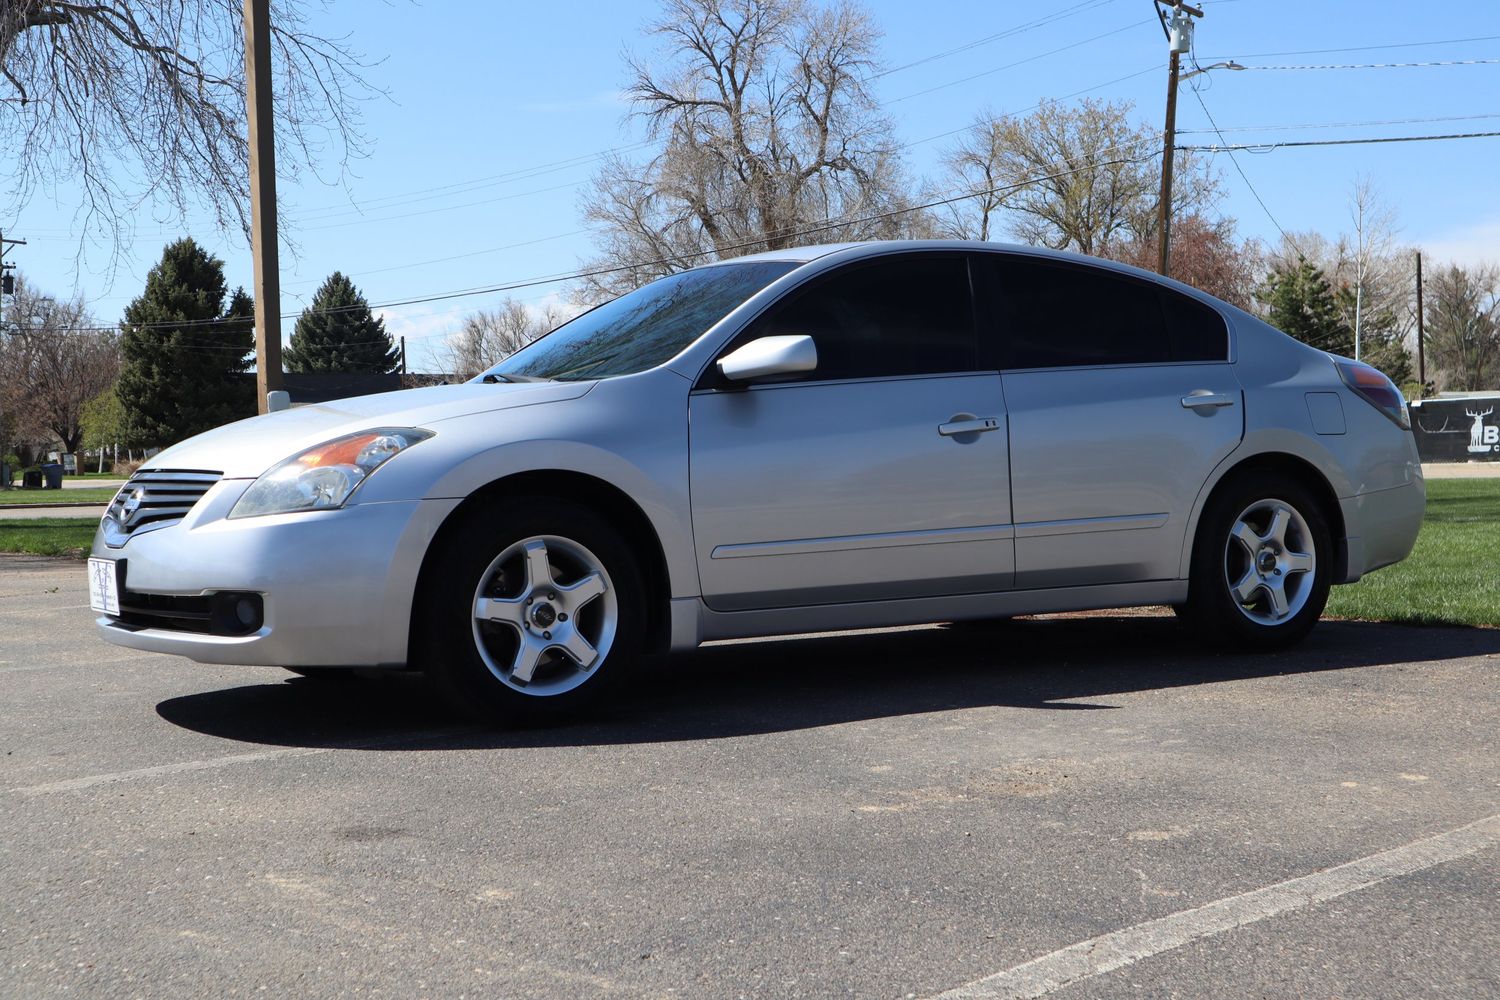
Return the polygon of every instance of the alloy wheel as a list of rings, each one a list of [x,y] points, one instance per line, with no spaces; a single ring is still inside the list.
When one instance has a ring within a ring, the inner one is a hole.
[[[1312,532],[1302,514],[1291,504],[1279,499],[1262,499],[1246,507],[1232,524],[1224,551],[1224,580],[1232,600],[1246,618],[1259,625],[1272,626],[1284,624],[1297,616],[1312,595],[1316,568],[1316,555]]]
[[[482,574],[473,597],[473,633],[477,651],[489,671],[506,686],[531,696],[553,696],[572,690],[585,682],[608,655],[619,626],[618,600],[607,569],[594,553],[574,540],[554,535],[539,535],[522,539],[504,549]]]

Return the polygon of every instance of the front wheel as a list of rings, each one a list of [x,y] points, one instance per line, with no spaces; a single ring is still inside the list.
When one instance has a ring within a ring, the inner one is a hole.
[[[590,508],[556,497],[515,497],[467,514],[445,534],[423,603],[418,662],[457,709],[491,721],[556,721],[575,715],[621,678],[643,646],[647,603],[634,555],[617,532]]]
[[[1189,600],[1181,613],[1203,633],[1228,646],[1267,649],[1285,647],[1303,638],[1318,620],[1329,594],[1333,539],[1319,502],[1301,483],[1289,476],[1244,474],[1224,484],[1209,503],[1200,523],[1191,563]]]

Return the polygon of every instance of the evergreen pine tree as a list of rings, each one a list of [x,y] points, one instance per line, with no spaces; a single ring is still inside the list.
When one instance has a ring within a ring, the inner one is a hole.
[[[383,320],[373,317],[366,300],[347,277],[336,271],[318,289],[310,305],[298,319],[289,346],[283,355],[286,371],[298,373],[320,373],[351,372],[387,374],[398,370],[399,352],[384,329]]]
[[[1322,350],[1345,356],[1353,356],[1353,332],[1343,318],[1331,285],[1321,269],[1299,256],[1297,265],[1273,268],[1267,279],[1267,286],[1259,296],[1267,309],[1267,322],[1296,339]]]
[[[121,326],[122,368],[116,388],[125,411],[129,438],[136,441],[167,445],[256,412],[254,382],[244,377],[253,364],[254,331],[253,303],[242,289],[235,289],[226,310],[223,265],[188,237],[166,246],[160,262],[149,271],[144,292],[127,307]]]

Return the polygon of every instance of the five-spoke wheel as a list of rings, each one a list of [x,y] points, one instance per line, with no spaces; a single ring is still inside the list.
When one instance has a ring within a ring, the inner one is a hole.
[[[479,654],[493,675],[507,686],[532,695],[549,696],[575,687],[587,680],[589,672],[608,654],[618,626],[619,605],[607,571],[600,559],[579,542],[554,535],[531,537],[517,541],[498,554],[481,576],[473,602],[473,635]]]
[[[1311,592],[1312,576],[1317,561],[1308,524],[1297,510],[1282,500],[1264,499],[1250,505],[1236,519],[1225,547],[1225,580],[1242,613],[1261,625],[1275,625],[1292,617],[1304,606]]]
[[[573,716],[623,674],[644,645],[649,603],[635,554],[608,519],[590,507],[556,496],[516,495],[470,506],[446,526],[425,572],[413,658],[455,705],[469,714],[496,721],[551,721]]]
[[[1283,473],[1251,470],[1234,473],[1219,485],[1201,517],[1191,560],[1189,600],[1176,610],[1209,637],[1224,645],[1269,648],[1287,645],[1300,639],[1314,625],[1326,602],[1329,587],[1332,541],[1322,503],[1301,481]]]

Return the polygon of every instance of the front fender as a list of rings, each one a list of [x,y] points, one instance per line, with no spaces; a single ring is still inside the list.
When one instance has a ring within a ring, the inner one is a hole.
[[[699,585],[693,549],[688,487],[688,437],[686,407],[688,382],[672,371],[660,370],[600,382],[583,398],[555,404],[512,409],[500,414],[479,414],[433,423],[434,437],[393,458],[357,495],[360,503],[394,499],[462,500],[496,481],[523,473],[559,471],[593,477],[625,493],[642,510],[661,542],[672,597],[697,597]]]

